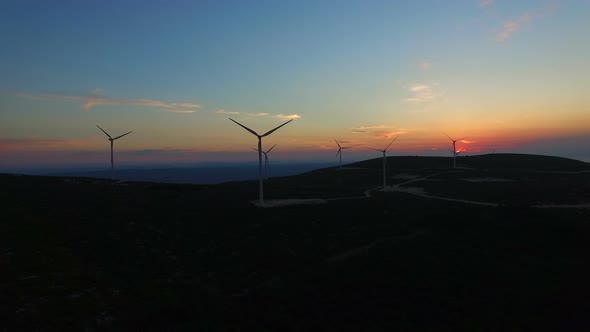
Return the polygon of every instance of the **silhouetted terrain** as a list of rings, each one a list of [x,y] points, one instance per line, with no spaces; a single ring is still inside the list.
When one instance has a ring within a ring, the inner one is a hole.
[[[455,170],[449,157],[389,157],[388,188],[382,189],[382,158],[335,167],[323,168],[297,175],[272,178],[264,183],[266,204],[306,198],[311,203],[262,208],[255,205],[258,200],[258,181],[236,181],[213,185],[170,184],[73,177],[0,175],[2,210],[0,225],[0,330],[54,330],[329,331],[488,331],[589,330],[590,294],[588,260],[590,249],[590,164],[573,160],[544,156],[497,154],[458,158]]]

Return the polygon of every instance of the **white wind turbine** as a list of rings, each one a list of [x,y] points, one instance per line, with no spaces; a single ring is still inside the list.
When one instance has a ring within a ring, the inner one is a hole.
[[[114,140],[116,140],[133,132],[131,131],[113,138],[103,129],[99,126],[97,125],[98,128],[107,136],[109,141],[110,141],[111,163],[111,178],[114,178],[114,168],[113,149],[113,144]]]
[[[266,151],[262,151],[265,157],[264,176],[266,179],[269,175],[270,171],[270,166],[268,158],[268,153],[278,144],[274,144],[270,149]],[[258,151],[258,149],[254,148],[252,148],[253,150]]]
[[[336,156],[338,157],[339,155],[339,166],[341,169],[342,165],[342,149],[348,149],[351,147],[342,147],[336,139],[334,137],[334,139],[338,146],[338,150]]]
[[[450,136],[443,132],[452,142],[453,148],[453,168],[456,168],[456,154],[457,156],[456,143],[458,141],[460,141],[466,138],[467,137],[465,137],[458,139],[454,139],[450,137]],[[462,150],[458,152],[461,153],[459,152],[464,151]]]
[[[383,187],[385,190],[386,186],[386,173],[387,165],[386,152],[387,150],[399,136],[396,136],[389,144],[386,148],[382,150],[373,148],[370,149],[377,151],[382,152],[383,158]]]
[[[259,196],[260,204],[264,206],[263,191],[263,184],[262,163],[262,138],[269,135],[281,127],[292,121],[293,119],[289,120],[277,127],[261,135],[260,135],[251,129],[230,118],[228,118],[232,121],[248,131],[254,135],[258,137],[258,143],[259,165]]]

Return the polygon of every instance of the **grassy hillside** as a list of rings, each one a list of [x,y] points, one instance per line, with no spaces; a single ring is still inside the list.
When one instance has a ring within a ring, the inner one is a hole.
[[[190,185],[111,181],[102,179],[0,175],[3,217],[0,222],[0,326],[6,330],[134,330],[307,331],[312,330],[369,331],[401,330],[408,331],[586,330],[589,326],[590,292],[587,264],[590,242],[590,177],[588,164],[551,156],[499,155],[460,157],[457,170],[450,168],[450,158],[389,157],[388,189],[382,190],[382,160],[378,158],[339,167],[320,169],[296,176],[272,178],[264,184],[266,200],[318,198],[320,203],[264,208],[254,206],[258,198],[258,181],[229,182],[217,185]]]

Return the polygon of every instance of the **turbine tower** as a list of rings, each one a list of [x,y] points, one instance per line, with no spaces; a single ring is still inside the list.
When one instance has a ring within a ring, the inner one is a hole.
[[[338,150],[336,156],[338,157],[339,155],[339,166],[341,169],[342,165],[342,149],[348,149],[351,147],[342,147],[336,139],[334,137],[334,139],[338,146]]]
[[[228,118],[232,121],[254,135],[258,137],[258,144],[259,166],[259,199],[262,206],[264,205],[263,186],[262,162],[262,138],[269,135],[281,127],[287,124],[294,119],[289,120],[277,127],[261,135],[260,135],[251,129],[230,118]]]
[[[109,141],[110,141],[110,145],[111,163],[111,178],[114,178],[114,168],[113,149],[113,142],[118,139],[131,133],[133,132],[131,131],[113,138],[113,137],[109,134],[103,129],[101,127],[97,125],[98,128],[107,136]]]
[[[278,144],[274,144],[270,149],[266,151],[262,151],[265,157],[264,176],[267,179],[270,171],[270,167],[268,157],[268,153]],[[254,148],[252,148],[253,150],[258,151],[258,149]]]
[[[466,138],[467,137],[465,137],[458,139],[454,139],[450,137],[450,136],[443,132],[452,142],[453,148],[453,168],[456,168],[456,157],[457,153],[456,148],[456,142],[462,140]]]
[[[383,187],[385,190],[386,186],[386,172],[387,166],[386,151],[399,136],[396,136],[389,144],[385,149],[381,150],[373,148],[371,149],[377,151],[382,152],[383,158]]]

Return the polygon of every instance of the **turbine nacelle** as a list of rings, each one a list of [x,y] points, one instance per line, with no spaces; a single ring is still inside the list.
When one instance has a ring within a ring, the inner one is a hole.
[[[383,157],[382,156],[383,162],[383,188],[387,187],[386,186],[386,171],[387,165],[386,152],[387,150],[399,136],[396,136],[387,146],[385,149],[381,150],[382,149],[370,148],[370,149],[381,152]]]
[[[454,144],[458,141],[460,141],[465,139],[468,137],[464,137],[459,139],[454,139],[452,138],[447,134],[443,132],[453,143]]]
[[[270,165],[269,163],[268,154],[277,144],[276,144],[266,151],[260,151],[263,154],[264,154],[265,164],[265,177],[267,177],[269,173]],[[258,149],[254,148],[252,148],[252,150],[257,151],[259,151]]]
[[[230,118],[230,120],[246,130],[258,138],[258,149],[257,149],[259,156],[259,196],[260,204],[264,206],[263,191],[263,183],[262,160],[262,154],[265,153],[265,163],[268,163],[267,153],[271,151],[275,146],[271,147],[268,151],[262,152],[262,138],[269,135],[283,126],[294,120],[291,119],[280,125],[272,129],[261,135],[255,131]]]
[[[460,151],[457,151],[456,146],[456,142],[464,140],[464,139],[468,137],[464,137],[459,139],[454,139],[444,132],[443,132],[452,142],[453,147],[452,152],[453,150],[453,168],[457,167],[456,166],[456,155],[463,151],[463,147]]]
[[[349,149],[352,147],[340,147],[338,150],[336,155],[340,154],[341,152],[341,150],[345,149]]]
[[[387,150],[399,136],[397,136],[385,147],[387,148],[383,149],[369,148],[369,149],[377,151],[384,153],[387,151]]]
[[[111,164],[111,173],[112,171],[111,177],[114,177],[114,164],[113,149],[113,145],[114,141],[127,135],[133,132],[131,131],[113,138],[109,133],[104,130],[104,129],[97,125],[97,126],[108,138],[111,144],[110,144]]]
[[[230,118],[228,118],[232,121],[251,133],[256,136],[260,139],[263,137],[270,135],[273,132],[292,121],[294,120],[292,119],[287,121],[281,125],[261,135],[249,128]]]
[[[337,149],[336,157],[339,157],[339,166],[342,167],[342,150],[344,149],[348,149],[351,147],[342,147],[336,139],[334,137],[334,140],[338,146],[338,151]]]
[[[130,131],[126,133],[113,138],[103,129],[99,126],[97,125],[98,128],[107,136],[109,141],[113,141],[129,134],[133,132],[134,131]]]

